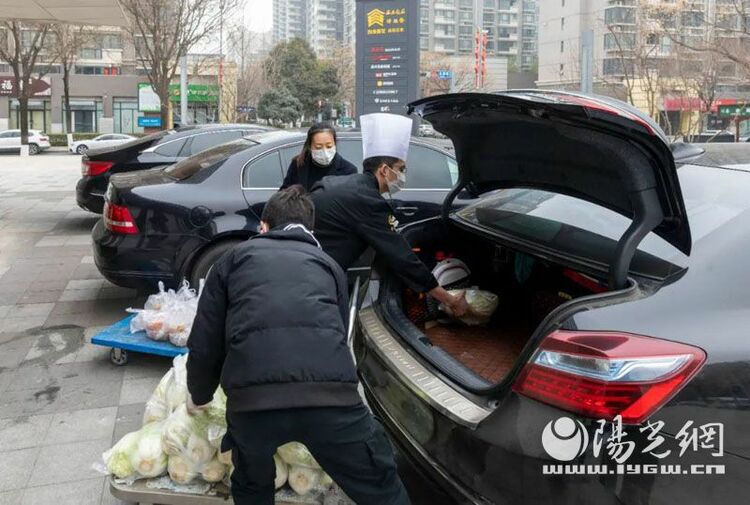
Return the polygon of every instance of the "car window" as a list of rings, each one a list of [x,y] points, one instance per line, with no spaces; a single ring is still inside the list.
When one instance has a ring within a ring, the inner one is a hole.
[[[454,184],[454,176],[457,181],[457,166],[452,168],[449,161],[452,161],[447,155],[440,152],[423,146],[411,145],[409,151],[407,161],[407,172],[405,189],[450,189]]]
[[[102,135],[98,137],[94,140],[99,140],[103,141],[108,140],[112,140],[113,136],[111,135]]]
[[[362,170],[362,145],[361,140],[353,140],[355,139],[345,140],[339,139],[337,143],[337,152],[348,161],[355,165],[360,173]]]
[[[9,138],[11,136],[11,132],[5,131],[7,132],[4,132],[0,133],[0,138]]]
[[[191,137],[191,141],[188,156],[193,155],[215,146],[234,140],[241,138],[243,136],[242,131],[236,130],[231,131],[223,131],[201,134]]]
[[[185,145],[187,139],[178,139],[180,140],[171,141],[157,147],[154,151],[155,153],[165,157],[175,157],[179,156],[180,152]]]
[[[284,175],[286,175],[286,172],[291,163],[292,159],[300,153],[302,148],[302,143],[294,146],[284,148],[280,150],[281,164]]]
[[[253,188],[257,189],[264,188],[278,189],[283,182],[282,169],[278,150],[274,152],[264,156],[245,167],[243,174],[243,188]]]
[[[21,137],[21,132],[19,131],[13,131],[10,136],[13,138],[16,138]]]
[[[178,180],[185,180],[202,171],[208,170],[223,162],[231,156],[256,144],[255,142],[245,139],[240,139],[233,142],[222,144],[213,148],[204,151],[198,155],[187,158],[165,169],[165,173]]]

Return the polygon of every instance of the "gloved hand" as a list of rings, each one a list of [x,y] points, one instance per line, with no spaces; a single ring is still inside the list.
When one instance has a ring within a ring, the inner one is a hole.
[[[187,392],[186,407],[188,415],[192,416],[197,415],[206,410],[208,404],[197,406],[199,405],[195,405],[189,392]]]

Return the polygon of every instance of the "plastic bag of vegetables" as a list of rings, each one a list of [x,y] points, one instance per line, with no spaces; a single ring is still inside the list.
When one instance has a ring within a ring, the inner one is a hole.
[[[132,481],[142,478],[156,477],[164,474],[167,469],[167,459],[161,448],[161,437],[165,422],[148,423],[139,431],[128,433],[109,450],[102,455],[103,466],[95,465],[95,468],[103,473],[112,475],[120,480]]]
[[[161,379],[157,387],[145,405],[143,420],[143,425],[153,422],[166,420],[169,416],[172,410],[168,401],[167,396],[174,380],[174,370],[170,369]]]
[[[497,295],[491,292],[478,289],[476,286],[465,290],[450,290],[449,293],[455,296],[464,291],[469,310],[465,316],[458,319],[466,325],[482,325],[487,324],[498,307],[499,299]]]
[[[320,470],[320,466],[306,447],[302,444],[298,442],[290,442],[277,448],[277,453],[280,457],[287,465],[305,467],[313,469]]]

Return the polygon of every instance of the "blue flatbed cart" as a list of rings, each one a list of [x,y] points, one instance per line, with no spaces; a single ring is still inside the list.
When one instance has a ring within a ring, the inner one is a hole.
[[[178,347],[167,341],[156,341],[148,338],[145,331],[130,333],[130,321],[136,315],[131,315],[117,322],[98,333],[91,340],[92,344],[110,347],[110,359],[113,364],[120,366],[127,364],[129,351],[170,357],[174,357],[188,352],[188,348]]]

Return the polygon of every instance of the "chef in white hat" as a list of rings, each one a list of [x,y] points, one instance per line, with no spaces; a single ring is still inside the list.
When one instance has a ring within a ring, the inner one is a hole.
[[[440,286],[428,267],[417,257],[404,237],[396,231],[398,224],[388,199],[382,197],[383,193],[393,195],[404,187],[407,176],[407,160],[412,128],[412,119],[400,115],[377,113],[361,116],[364,173],[332,178],[325,178],[313,188],[312,196],[315,207],[315,234],[323,249],[345,270],[353,266],[369,247],[374,248],[408,287],[417,292],[428,293],[456,316],[464,315],[468,308],[464,295],[453,296]]]

